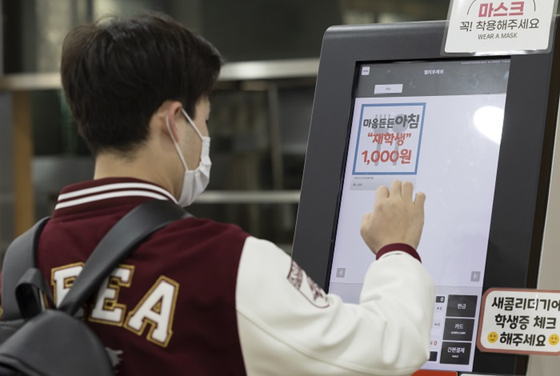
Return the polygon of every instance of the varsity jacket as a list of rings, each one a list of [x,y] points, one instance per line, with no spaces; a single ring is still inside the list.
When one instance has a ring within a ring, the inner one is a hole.
[[[147,239],[116,269],[81,313],[105,345],[119,376],[136,375],[410,375],[428,359],[434,292],[433,283],[414,252],[393,247],[370,266],[365,278],[360,304],[344,304],[341,299],[320,289],[290,257],[272,243],[249,236],[237,226],[191,217],[170,224]],[[129,178],[110,178],[76,184],[66,187],[59,196],[52,218],[44,229],[38,245],[38,265],[52,285],[55,301],[61,301],[92,251],[109,229],[123,216],[140,203],[153,199],[177,201],[169,192],[151,183]]]

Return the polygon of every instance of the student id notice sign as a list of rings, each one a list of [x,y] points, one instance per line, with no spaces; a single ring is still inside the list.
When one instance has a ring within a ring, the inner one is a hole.
[[[509,289],[491,289],[484,293],[478,341],[478,347],[481,351],[492,352],[520,354],[560,355],[560,292],[556,291]]]

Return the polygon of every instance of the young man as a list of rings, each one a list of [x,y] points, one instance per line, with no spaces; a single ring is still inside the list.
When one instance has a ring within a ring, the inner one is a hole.
[[[434,294],[433,285],[416,252],[423,225],[424,194],[417,194],[415,200],[411,183],[394,182],[390,189],[383,187],[376,192],[376,211],[365,215],[360,234],[378,258],[366,275],[360,305],[344,304],[337,296],[324,294],[286,254],[269,242],[251,237],[237,227],[200,218],[185,218],[155,233],[111,274],[85,312],[86,320],[107,347],[119,375],[320,375],[409,375],[427,361]],[[39,267],[51,281],[55,299],[60,302],[97,243],[119,219],[143,201],[155,199],[170,200],[188,207],[205,188],[210,175],[209,138],[206,122],[210,112],[209,94],[221,68],[221,56],[209,43],[165,15],[150,14],[126,20],[113,19],[76,28],[65,38],[61,65],[62,85],[80,131],[96,158],[94,180],[65,187],[60,195],[54,212],[39,241]]]

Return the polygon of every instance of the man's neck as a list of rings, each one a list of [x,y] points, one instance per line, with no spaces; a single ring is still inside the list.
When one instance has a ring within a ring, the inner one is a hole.
[[[173,196],[178,197],[178,188],[174,187],[173,181],[170,177],[171,175],[165,167],[165,164],[161,165],[154,165],[156,159],[142,158],[140,155],[133,158],[126,158],[110,153],[105,153],[97,155],[95,163],[94,180],[105,178],[116,177],[128,177],[143,180],[160,186],[170,192]]]

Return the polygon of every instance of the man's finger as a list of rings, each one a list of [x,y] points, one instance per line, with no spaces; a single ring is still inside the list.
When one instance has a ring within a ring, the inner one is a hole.
[[[402,195],[402,191],[401,193],[402,187],[402,182],[398,180],[394,180],[391,185],[390,196],[395,197],[401,197]]]
[[[406,181],[402,183],[402,197],[407,200],[412,201],[413,188],[413,184],[411,182],[407,181]]]
[[[389,197],[389,189],[385,186],[381,186],[377,188],[375,195],[375,201],[378,202],[382,199],[385,199]]]
[[[368,229],[368,224],[371,214],[372,213],[367,213],[363,216],[360,230],[360,234],[361,236],[364,240],[365,242],[366,238]]]
[[[422,192],[417,192],[416,195],[414,202],[422,211],[422,214],[424,211],[424,204],[426,199],[426,195]]]
[[[362,222],[362,227],[366,227],[364,226],[367,225],[368,222],[370,217],[371,213],[366,213],[363,215]]]

